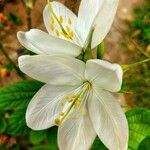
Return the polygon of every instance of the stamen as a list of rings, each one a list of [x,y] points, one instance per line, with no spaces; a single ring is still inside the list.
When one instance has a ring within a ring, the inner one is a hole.
[[[54,31],[54,26],[51,22],[50,27],[51,31]]]
[[[68,24],[71,25],[72,23],[72,22],[71,18],[68,18]]]
[[[54,121],[57,126],[60,126],[61,124],[61,120],[57,118],[58,119],[54,119],[56,120]]]
[[[60,116],[64,116],[64,112],[60,112],[59,114]]]
[[[60,34],[58,30],[56,28],[55,32],[58,37],[60,36]]]
[[[63,17],[61,16],[59,16],[59,20],[62,25],[63,22]]]
[[[55,21],[53,17],[51,15],[50,22],[52,24],[54,24],[54,20]]]
[[[70,32],[70,29],[67,25],[66,28],[67,32]]]

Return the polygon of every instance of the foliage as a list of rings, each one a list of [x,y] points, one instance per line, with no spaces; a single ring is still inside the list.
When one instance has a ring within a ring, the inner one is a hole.
[[[134,62],[138,62],[150,58],[150,12],[150,0],[145,0],[145,5],[141,7],[135,8],[134,13],[134,17],[135,19],[133,21],[129,22],[129,26],[130,30],[128,33],[129,35],[129,43],[124,43],[124,45],[127,45],[128,51],[126,52],[130,53],[129,58],[131,58]],[[148,62],[144,64],[134,69],[133,69],[126,74],[124,79],[125,83],[125,91],[130,91],[134,93],[129,95],[128,94],[128,99],[130,99],[130,105],[132,100],[133,105],[140,107],[150,108],[150,62]]]

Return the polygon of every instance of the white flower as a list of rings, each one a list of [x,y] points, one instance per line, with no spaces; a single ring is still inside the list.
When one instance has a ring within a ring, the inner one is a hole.
[[[48,33],[42,31],[37,29],[33,29],[27,32],[18,32],[18,38],[21,44],[28,49],[38,54],[63,54],[68,55],[74,57],[78,56],[82,52],[84,52],[90,41],[92,49],[102,42],[108,32],[109,31],[115,15],[119,0],[82,0],[79,10],[78,17],[72,12],[62,4],[58,2],[51,2],[49,6],[47,5],[44,10],[43,14],[45,26],[46,26]],[[88,39],[92,33],[92,40]]]
[[[27,109],[26,116],[27,125],[31,128],[35,130],[40,130],[49,128],[55,125],[59,125],[58,132],[58,143],[60,150],[89,150],[97,134],[107,147],[111,150],[126,150],[128,142],[128,127],[126,118],[119,104],[112,94],[112,92],[116,92],[120,90],[122,82],[122,70],[120,66],[116,64],[112,64],[108,62],[96,59],[88,60],[86,64],[80,60],[69,57],[59,56],[37,55],[35,56],[21,56],[19,59],[19,66],[23,72],[27,74],[31,77],[38,80],[46,83],[37,93],[33,98],[30,103]]]

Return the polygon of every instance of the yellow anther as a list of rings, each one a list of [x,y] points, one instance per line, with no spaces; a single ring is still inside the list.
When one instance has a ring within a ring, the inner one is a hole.
[[[60,116],[64,116],[64,112],[60,112],[59,114]]]
[[[71,32],[70,31],[70,30],[69,26],[66,26],[67,33]]]
[[[67,100],[70,104],[74,99],[71,98]]]
[[[71,32],[70,30],[69,35],[72,39],[74,35],[73,31],[72,30]]]
[[[51,17],[50,20],[50,24],[54,24],[54,20],[55,21],[53,17]]]
[[[62,108],[64,105],[64,103],[62,101],[61,104]]]
[[[60,36],[60,34],[58,30],[56,28],[55,32],[57,36]]]
[[[50,27],[51,31],[54,31],[54,25],[52,24],[50,24]]]
[[[74,96],[73,94],[72,98],[76,98],[75,94]]]
[[[55,125],[60,126],[61,124],[61,120],[57,118],[58,119],[55,119],[54,123],[55,121]]]
[[[79,100],[78,102],[77,100],[74,105],[74,108],[77,108],[80,104]]]
[[[71,18],[68,18],[68,24],[71,25],[72,23],[72,22]]]
[[[64,37],[68,39],[70,38],[69,35],[66,34],[62,32],[59,33]]]
[[[63,22],[63,17],[61,16],[59,16],[59,20],[62,25]]]
[[[66,101],[67,100],[71,98],[69,96],[65,96]]]

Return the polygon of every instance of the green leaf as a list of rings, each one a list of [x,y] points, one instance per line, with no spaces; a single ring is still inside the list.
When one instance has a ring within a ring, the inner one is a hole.
[[[31,80],[27,80],[29,81],[21,81],[8,86],[0,89],[0,110],[10,110],[26,108],[28,104],[37,91],[43,86],[43,83],[37,81]]]
[[[44,131],[31,131],[29,136],[30,140],[31,143],[37,145],[35,144],[39,144],[46,139],[46,130],[42,130]]]
[[[13,135],[14,136],[18,136],[27,134],[30,130],[26,125],[25,118],[25,114],[26,110],[24,109],[20,109],[22,110],[19,110],[13,113],[10,117],[8,121],[7,134]]]
[[[58,150],[56,149],[52,149],[51,146],[47,145],[38,145],[40,146],[35,146],[35,147],[28,149],[31,150]]]
[[[133,150],[137,150],[139,145],[142,141],[143,140],[147,137],[150,136],[150,110],[146,109],[138,108],[134,109],[133,109],[127,112],[126,114],[129,126],[129,149]]]
[[[6,130],[7,124],[5,120],[1,114],[0,117],[0,133],[2,133]]]
[[[49,129],[48,128],[47,135],[48,142],[51,148],[51,150],[57,150],[58,149],[57,140],[57,130],[58,128],[57,127],[53,127]]]
[[[100,140],[97,136],[92,146],[91,150],[108,150],[105,146]]]
[[[138,150],[149,150],[150,146],[150,137],[148,137],[144,139],[140,144],[138,148]]]

